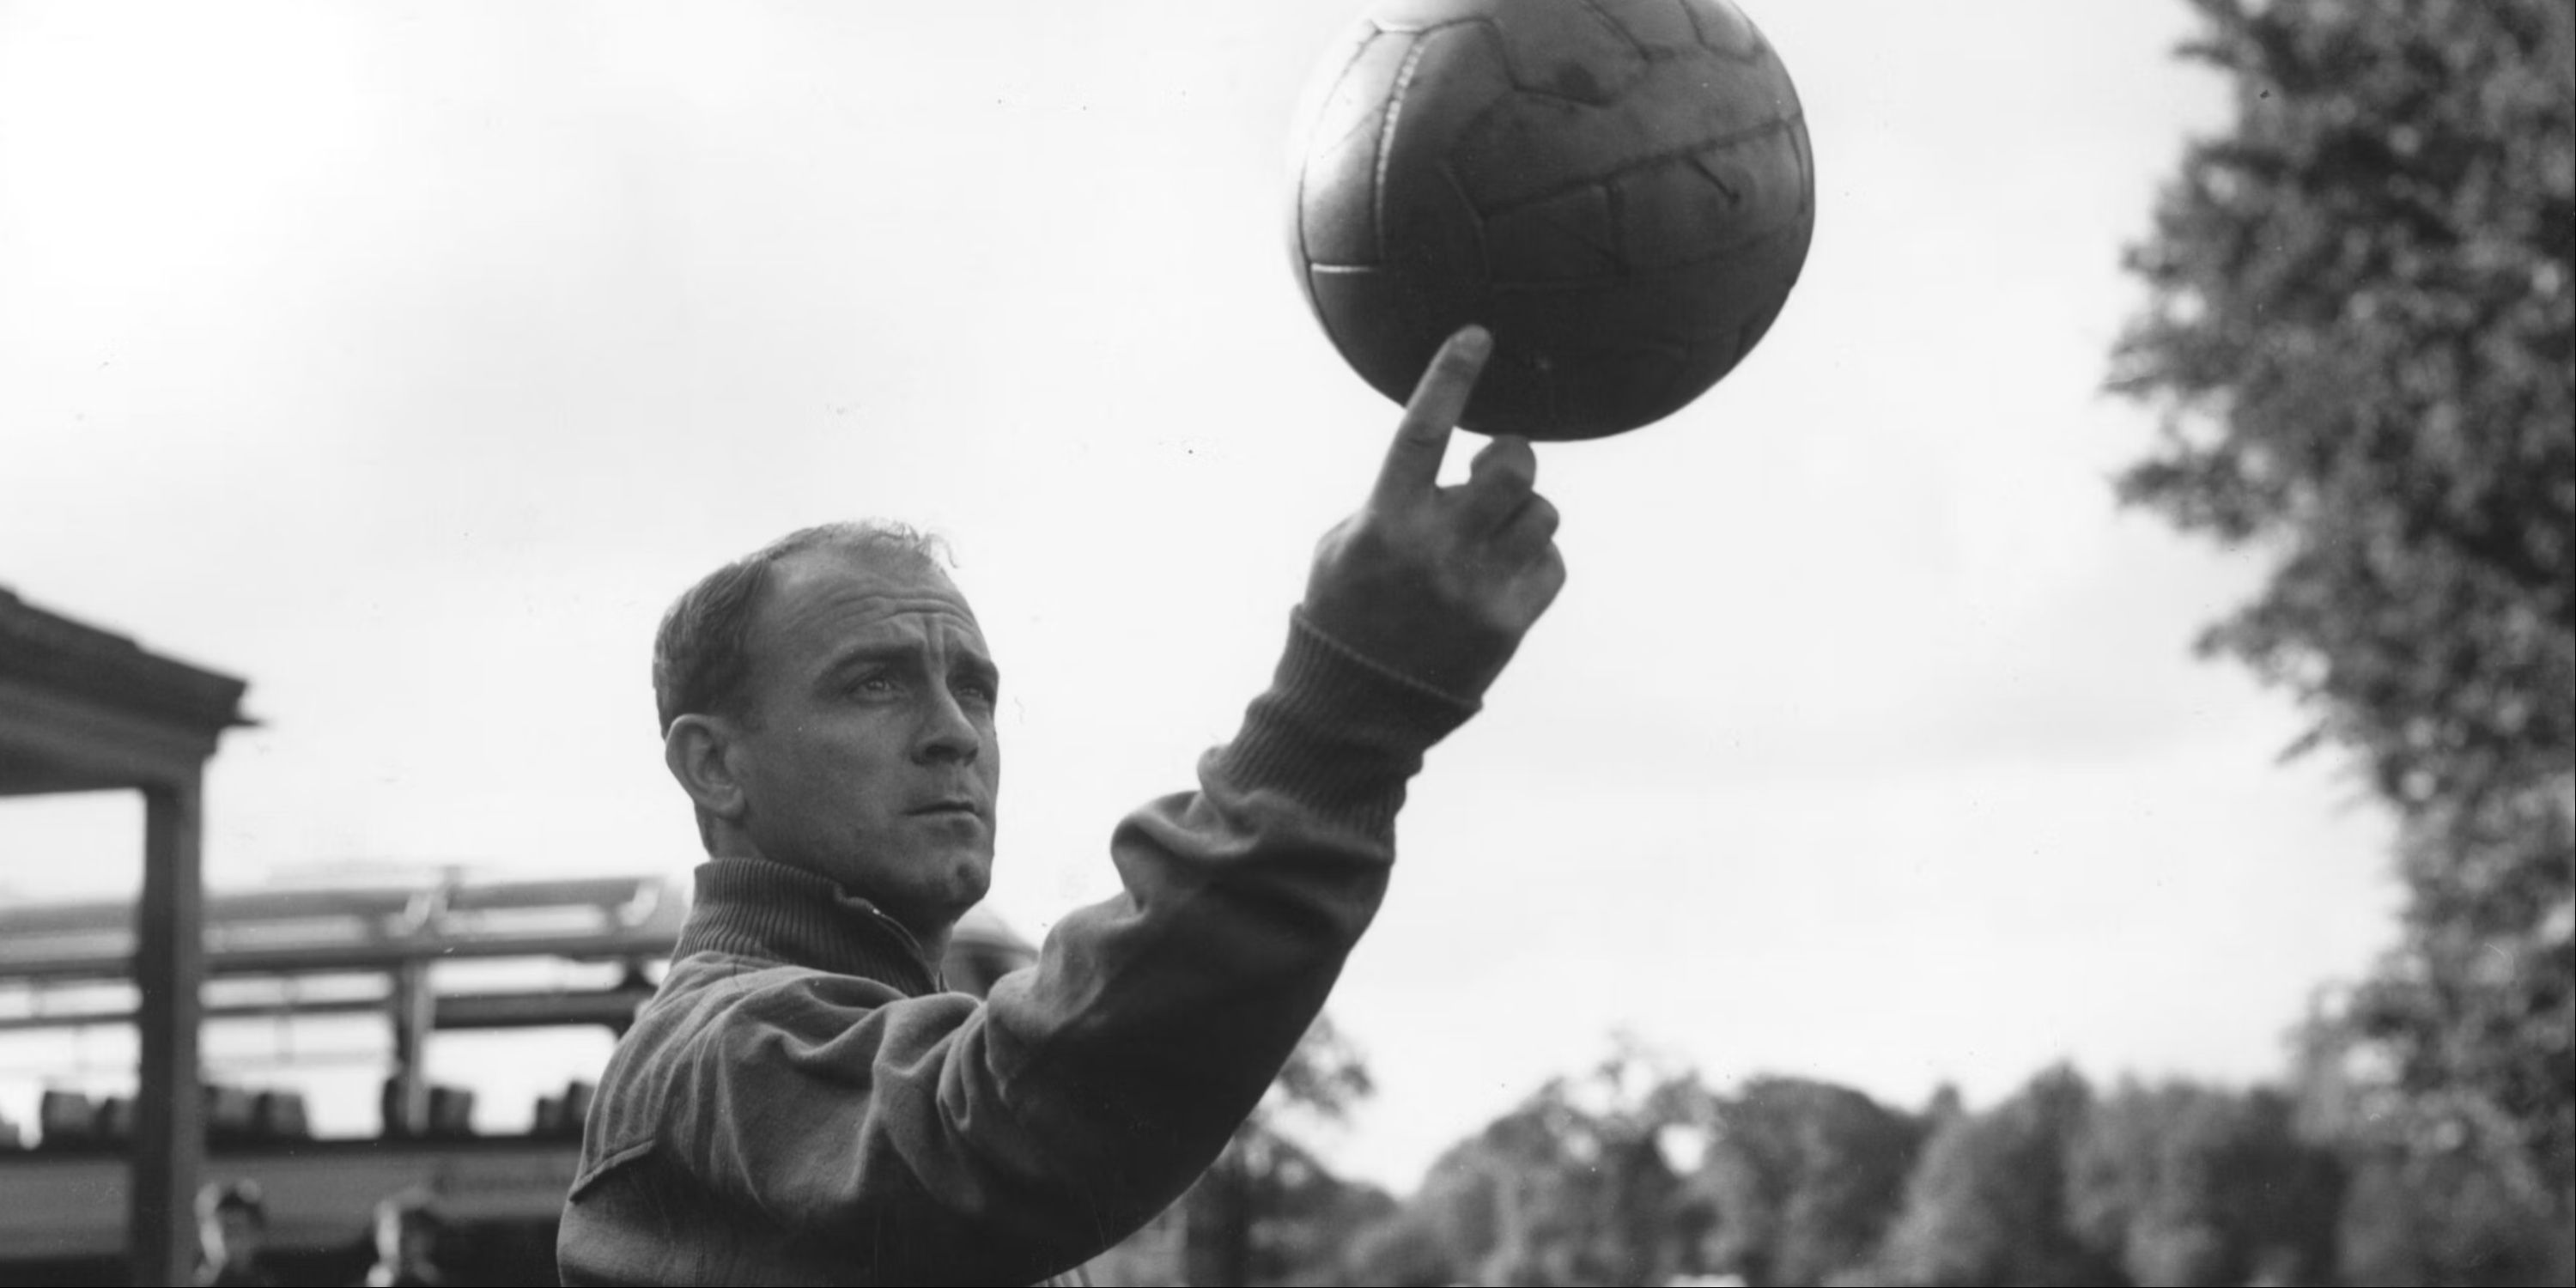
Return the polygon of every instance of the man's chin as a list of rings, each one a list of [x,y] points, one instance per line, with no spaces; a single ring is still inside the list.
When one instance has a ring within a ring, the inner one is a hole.
[[[917,854],[903,876],[918,905],[944,922],[952,922],[984,898],[990,888],[993,860],[988,847]]]
[[[986,854],[953,868],[954,913],[959,916],[985,898],[989,891],[992,871],[992,860],[990,854]]]

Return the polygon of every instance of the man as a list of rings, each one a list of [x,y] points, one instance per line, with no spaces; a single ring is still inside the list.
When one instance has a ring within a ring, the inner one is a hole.
[[[1368,503],[1323,539],[1272,687],[1251,705],[1239,736],[1201,759],[1199,787],[1132,812],[1110,839],[1126,893],[1062,919],[1033,968],[1002,978],[984,1001],[942,990],[936,970],[953,924],[985,893],[993,850],[998,676],[967,603],[917,537],[887,527],[808,529],[709,577],[672,607],[656,642],[656,684],[668,768],[693,801],[710,859],[669,974],[613,1056],[591,1111],[558,1246],[566,1283],[1032,1283],[1076,1266],[1168,1206],[1216,1156],[1308,1027],[1383,894],[1392,858],[1392,822],[1423,751],[1464,721],[1563,582],[1552,506],[1533,491],[1535,458],[1525,440],[1499,439],[1480,454],[1465,485],[1435,485],[1446,442],[1491,344],[1472,328],[1445,345],[1410,403]]]
[[[199,1190],[196,1207],[203,1262],[196,1283],[227,1288],[268,1285],[276,1282],[262,1261],[266,1219],[261,1188],[246,1179],[211,1183]]]

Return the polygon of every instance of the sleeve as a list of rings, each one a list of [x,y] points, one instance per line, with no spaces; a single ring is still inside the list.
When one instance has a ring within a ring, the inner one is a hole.
[[[799,1236],[842,1246],[881,1282],[1030,1282],[1082,1262],[1152,1218],[1198,1177],[1253,1108],[1317,1013],[1383,896],[1393,859],[1393,822],[1424,751],[1471,716],[1476,707],[1373,665],[1297,617],[1272,687],[1252,704],[1237,738],[1201,758],[1198,791],[1157,799],[1127,816],[1110,840],[1124,893],[1066,916],[1045,939],[1037,966],[1003,978],[981,1006],[955,994],[889,1002],[864,990],[837,998],[829,981],[749,993],[695,1045],[690,1094],[729,1129],[700,1135],[692,1170]]]

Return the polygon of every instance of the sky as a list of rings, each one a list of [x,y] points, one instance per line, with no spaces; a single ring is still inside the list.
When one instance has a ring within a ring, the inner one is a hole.
[[[366,871],[685,874],[697,840],[650,723],[649,636],[664,605],[707,569],[805,523],[882,514],[940,532],[1006,675],[996,911],[1030,934],[1117,888],[1104,843],[1128,808],[1178,789],[1269,676],[1317,536],[1362,500],[1395,419],[1312,323],[1287,262],[1288,159],[1300,89],[1359,9],[1343,0],[855,5],[0,4],[0,581],[27,600],[247,680],[252,715],[209,768],[205,866],[216,890]],[[1759,1072],[1823,1077],[1913,1107],[1946,1082],[1987,1104],[2061,1058],[2095,1077],[2270,1077],[2309,998],[2395,941],[2388,819],[2332,755],[2280,763],[2302,715],[2231,664],[2194,660],[2194,634],[2261,584],[2264,551],[2217,551],[2114,504],[2110,478],[2154,440],[2154,412],[2102,393],[2110,347],[2143,293],[2118,267],[2187,139],[2225,126],[2225,86],[2169,55],[2190,28],[2181,0],[1928,6],[1892,0],[1766,0],[1750,9],[1799,87],[1818,171],[1816,238],[1800,285],[1752,357],[1684,413],[1618,439],[1541,447],[1539,485],[1560,507],[1569,585],[1469,726],[1433,751],[1402,818],[1394,888],[1328,1007],[1369,1060],[1376,1096],[1317,1145],[1349,1173],[1407,1190],[1441,1148],[1628,1040],[1726,1085]],[[112,796],[0,802],[0,902],[114,897],[139,883],[140,805]],[[503,1117],[603,1056],[604,1041],[500,1047],[448,1038],[435,1058]],[[40,1081],[118,1077],[114,1041],[63,1067],[0,1060],[0,1111],[20,1116]],[[288,1080],[278,1039],[214,1047],[218,1075]]]

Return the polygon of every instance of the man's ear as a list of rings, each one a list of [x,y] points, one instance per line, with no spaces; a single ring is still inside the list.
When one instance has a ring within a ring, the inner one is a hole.
[[[747,807],[747,797],[737,769],[736,726],[722,716],[695,713],[679,716],[665,735],[665,761],[669,771],[703,813],[730,822],[739,822]]]

